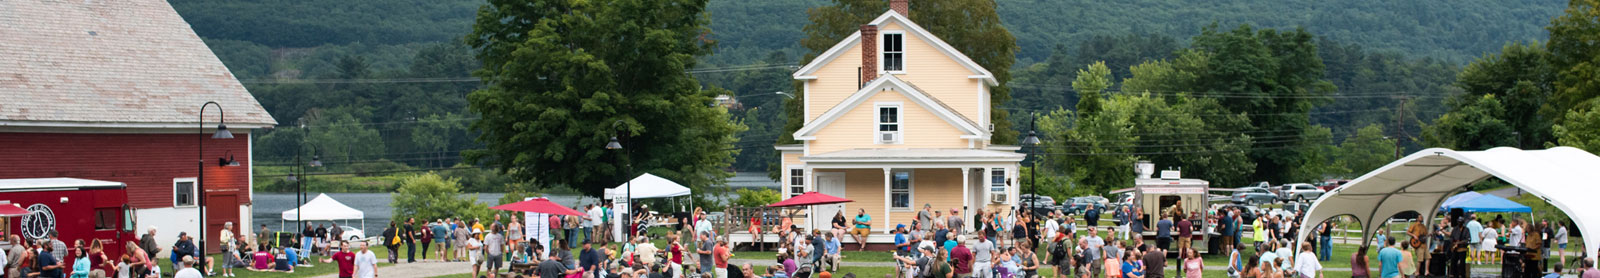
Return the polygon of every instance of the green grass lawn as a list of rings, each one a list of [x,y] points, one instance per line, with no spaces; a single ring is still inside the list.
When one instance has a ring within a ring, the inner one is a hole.
[[[308,267],[303,266],[297,267],[293,273],[254,271],[243,268],[235,268],[233,273],[242,278],[283,277],[308,277],[335,273],[338,269],[334,263],[324,263],[320,260],[327,258],[320,256],[314,256],[312,266]],[[390,266],[386,259],[388,254],[386,249],[381,247],[372,249],[379,261],[378,267]],[[167,277],[176,270],[172,267],[169,259],[163,258],[158,259],[160,266]],[[218,268],[213,270],[216,274],[221,275],[221,270],[220,265],[222,261],[220,255],[213,254],[209,256],[216,262]]]

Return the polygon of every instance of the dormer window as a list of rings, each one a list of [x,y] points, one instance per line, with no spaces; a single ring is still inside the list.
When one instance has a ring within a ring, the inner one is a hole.
[[[904,71],[904,64],[903,33],[886,33],[882,35],[882,60],[882,70],[886,72],[900,72]]]

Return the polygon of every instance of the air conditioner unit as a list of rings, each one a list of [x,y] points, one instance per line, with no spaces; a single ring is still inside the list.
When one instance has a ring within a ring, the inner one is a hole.
[[[992,193],[990,196],[990,202],[993,203],[1006,203],[1008,199],[1008,198],[1007,194],[1003,193]]]
[[[898,132],[892,131],[880,131],[878,135],[878,143],[893,143],[897,142]]]

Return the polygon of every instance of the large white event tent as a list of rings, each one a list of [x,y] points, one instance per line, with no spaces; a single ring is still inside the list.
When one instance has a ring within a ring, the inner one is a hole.
[[[645,173],[616,187],[604,189],[604,197],[613,202],[612,219],[624,219],[629,212],[628,201],[630,196],[635,199],[667,198],[691,195],[690,189],[677,183],[649,173]],[[612,221],[615,238],[624,238],[625,233],[623,224],[629,221]]]
[[[361,228],[364,232],[364,212],[348,206],[334,199],[326,194],[320,194],[298,208],[287,210],[282,212],[282,218],[280,226],[283,227],[285,221],[319,221],[346,220],[357,219],[361,220]],[[308,212],[303,215],[299,215],[300,210]]]
[[[1600,214],[1582,211],[1600,211],[1600,203],[1594,200],[1600,194],[1600,157],[1577,148],[1559,147],[1543,150],[1523,150],[1505,147],[1481,151],[1457,151],[1440,148],[1425,149],[1407,156],[1366,174],[1325,194],[1312,204],[1301,225],[1307,228],[1339,215],[1347,215],[1355,218],[1363,228],[1362,242],[1369,243],[1379,227],[1371,223],[1384,221],[1399,213],[1408,211],[1419,212],[1424,223],[1431,223],[1437,208],[1450,196],[1467,190],[1466,186],[1493,176],[1544,199],[1570,216],[1579,230],[1586,234],[1600,233]],[[1584,246],[1600,246],[1600,237],[1584,237]],[[1314,229],[1301,229],[1297,238],[1303,240]]]

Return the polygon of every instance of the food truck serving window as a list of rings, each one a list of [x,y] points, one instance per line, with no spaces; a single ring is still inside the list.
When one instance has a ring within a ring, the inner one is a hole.
[[[96,208],[94,212],[94,230],[112,230],[116,228],[117,216],[120,212],[118,208]]]

